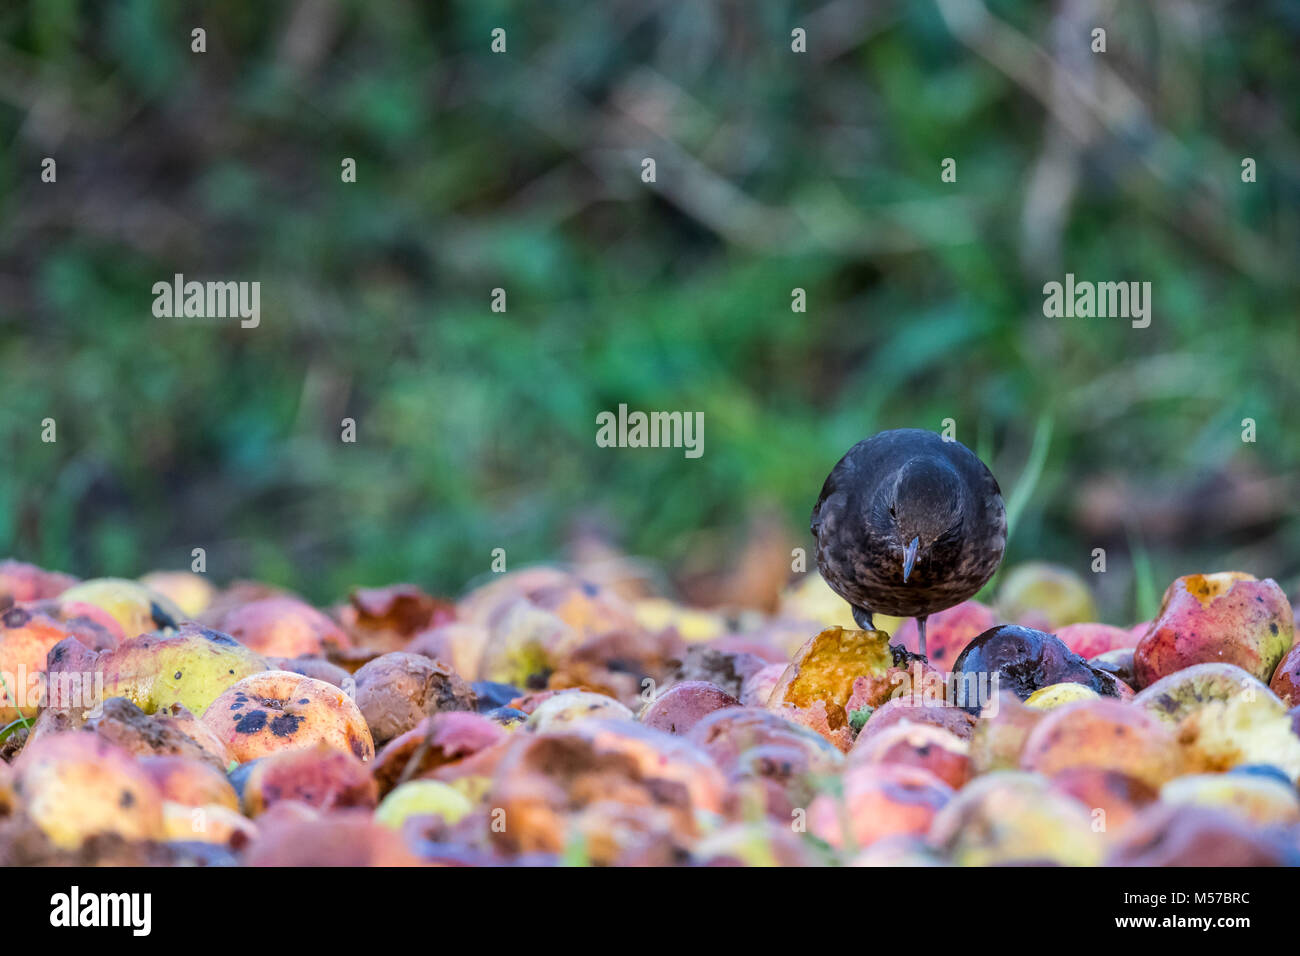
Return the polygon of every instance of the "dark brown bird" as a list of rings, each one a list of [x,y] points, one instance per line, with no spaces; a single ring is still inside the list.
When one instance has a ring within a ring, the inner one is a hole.
[[[819,571],[833,590],[849,602],[858,625],[871,630],[873,613],[917,618],[921,654],[926,653],[926,617],[972,597],[990,579],[1002,560],[1006,538],[1005,511],[998,482],[981,460],[963,445],[918,428],[880,432],[852,447],[831,471],[811,515],[811,532],[816,538]]]

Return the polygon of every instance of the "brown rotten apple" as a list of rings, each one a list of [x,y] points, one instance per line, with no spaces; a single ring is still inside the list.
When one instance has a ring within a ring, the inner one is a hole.
[[[1135,675],[1141,688],[1175,672],[1199,663],[1224,662],[1237,665],[1266,683],[1292,643],[1294,626],[1292,609],[1280,587],[1271,579],[1260,581],[1247,574],[1232,572],[1187,575],[1174,581],[1165,593],[1159,615],[1137,645],[1134,658]]]

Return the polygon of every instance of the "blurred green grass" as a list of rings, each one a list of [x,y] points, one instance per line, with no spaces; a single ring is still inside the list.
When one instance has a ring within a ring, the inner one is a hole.
[[[1111,550],[1111,572],[1097,583],[1111,618],[1135,615],[1129,544],[1134,541],[1158,588],[1177,573],[1233,564],[1292,583],[1300,574],[1297,289],[1300,211],[1300,13],[1284,1],[1143,6],[1100,3],[1079,23],[1029,0],[988,5],[1005,29],[1059,57],[1115,124],[1090,119],[1084,141],[1062,132],[1076,109],[1041,75],[1028,85],[993,63],[931,3],[599,3],[227,2],[33,0],[0,10],[0,448],[0,551],[89,576],[188,566],[191,547],[206,547],[213,577],[265,577],[326,601],[353,585],[408,580],[455,592],[505,546],[512,565],[560,556],[574,516],[596,515],[627,549],[678,570],[714,531],[708,564],[733,564],[753,509],[775,506],[797,544],[826,471],[853,442],[882,427],[957,425],[957,437],[986,455],[1009,495],[1029,460],[1036,423],[1050,415],[1052,442],[1017,523],[1009,558],[1049,557],[1086,573],[1094,546]],[[175,274],[262,282],[261,327],[155,320],[150,286]],[[1044,319],[1041,284],[1071,271],[1081,279],[1152,281],[1154,322]],[[705,412],[705,454],[595,447],[595,415],[618,406]],[[1092,23],[1108,26],[1108,53],[1085,53]],[[808,28],[809,54],[789,53],[789,30]],[[58,184],[39,183],[40,158],[58,158]],[[189,53],[189,30],[207,28],[208,53]],[[958,183],[940,183],[939,161],[958,158]],[[658,183],[639,182],[641,157],[656,157]],[[1258,183],[1240,183],[1240,158],[1258,160]],[[508,54],[489,52],[489,32],[507,28]],[[357,419],[357,444],[338,441],[342,417]],[[338,181],[343,156],[357,159],[358,182]],[[58,443],[40,443],[42,418],[58,420]],[[1242,418],[1258,420],[1258,443],[1241,444]],[[792,288],[807,290],[807,314],[790,312]],[[507,289],[508,312],[490,312],[489,295]],[[1094,494],[1119,481],[1120,504]]]

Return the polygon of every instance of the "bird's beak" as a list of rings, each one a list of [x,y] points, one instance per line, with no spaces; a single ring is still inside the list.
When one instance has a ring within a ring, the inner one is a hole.
[[[903,567],[903,581],[906,583],[914,567],[919,546],[919,537],[914,537],[904,550]]]

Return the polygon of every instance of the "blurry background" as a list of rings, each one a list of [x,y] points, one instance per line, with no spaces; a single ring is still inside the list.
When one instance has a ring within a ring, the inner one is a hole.
[[[777,2],[307,0],[189,3],[172,0],[8,0],[0,19],[0,553],[88,576],[189,566],[191,548],[205,546],[212,578],[261,577],[326,601],[355,585],[407,580],[450,594],[487,570],[495,546],[515,565],[616,549],[644,557],[666,585],[692,601],[764,603],[784,580],[826,472],[853,442],[883,427],[957,425],[957,437],[989,461],[1017,515],[1008,560],[1055,559],[1094,580],[1108,621],[1138,620],[1176,573],[1233,567],[1275,577],[1293,593],[1300,571],[1297,285],[1300,267],[1300,5],[1282,0]],[[261,327],[154,319],[151,286],[179,271],[188,278],[262,282]],[[1042,284],[1070,271],[1079,279],[1151,281],[1154,321],[1143,331],[1120,319],[1044,319]],[[635,409],[704,411],[705,454],[595,447],[595,415],[623,402]],[[1108,549],[1108,574],[1088,576],[1094,547]],[[40,183],[42,157],[57,158],[58,184]],[[342,417],[357,419],[357,444],[339,442]],[[358,182],[340,183],[341,158],[357,159]],[[508,53],[489,52],[492,28],[506,28]],[[189,52],[193,27],[207,29],[207,54]],[[658,183],[641,183],[641,158],[655,157]],[[1107,28],[1107,53],[1089,51],[1094,26]],[[807,54],[790,52],[792,28],[807,30]],[[942,158],[957,159],[957,183],[940,182]],[[508,290],[508,312],[489,311],[495,286]],[[1257,160],[1258,182],[1240,182],[1244,156]],[[40,442],[43,418],[57,419],[57,443]],[[792,288],[807,290],[807,313],[790,311]],[[1244,417],[1257,421],[1257,443],[1241,442]]]

